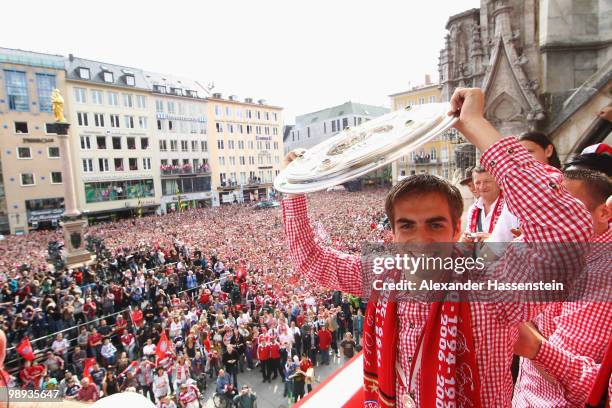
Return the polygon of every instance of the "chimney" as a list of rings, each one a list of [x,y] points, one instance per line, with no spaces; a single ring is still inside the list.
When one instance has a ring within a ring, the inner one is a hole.
[[[251,98],[245,98],[245,103],[253,103],[253,99]]]
[[[71,52],[69,55],[69,60],[70,62],[74,61],[74,56]]]
[[[222,94],[220,93],[213,93],[213,98],[218,99],[222,99]]]
[[[431,83],[431,76],[428,74],[426,74],[425,77],[425,83],[426,85],[430,85]]]

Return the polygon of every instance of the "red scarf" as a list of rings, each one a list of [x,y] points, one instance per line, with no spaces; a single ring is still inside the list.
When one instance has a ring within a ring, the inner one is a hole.
[[[490,221],[488,233],[491,234],[498,220],[504,206],[504,199],[501,190],[492,214],[491,221]],[[470,219],[469,232],[478,232],[477,230],[478,220],[482,210],[474,205]]]
[[[437,406],[448,406],[481,408],[480,387],[475,354],[469,302],[457,302],[458,296],[450,294],[445,302],[432,303],[424,330],[416,350],[411,370],[418,364],[421,368],[418,373],[411,371],[409,381],[414,381],[413,373],[420,375],[420,407],[433,408]],[[397,342],[397,305],[395,301],[388,302],[389,292],[381,292],[377,299],[371,300],[367,305],[364,329],[364,386],[365,408],[392,407],[397,406],[395,389],[397,378],[396,374]],[[411,383],[403,385],[410,391]],[[420,356],[418,348],[422,348]],[[431,363],[438,360],[438,364]]]

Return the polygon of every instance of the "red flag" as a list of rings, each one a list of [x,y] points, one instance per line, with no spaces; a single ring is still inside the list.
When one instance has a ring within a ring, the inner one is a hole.
[[[164,330],[161,335],[158,344],[157,344],[155,353],[156,353],[157,360],[160,361],[164,358],[165,358],[171,347],[170,341],[168,339]]]
[[[29,337],[25,336],[27,337],[23,338],[16,348],[16,351],[25,359],[29,361],[33,361],[35,358],[29,338]]]
[[[93,366],[96,362],[96,358],[94,357],[90,357],[92,358],[87,358],[85,359],[83,364],[84,368],[83,373],[83,378],[87,378],[91,381],[93,381],[93,380],[90,374],[90,371]]]

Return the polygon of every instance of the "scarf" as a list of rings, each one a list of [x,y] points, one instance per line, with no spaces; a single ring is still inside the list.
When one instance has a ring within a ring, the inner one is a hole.
[[[410,392],[414,387],[415,374],[420,376],[420,406],[424,408],[434,408],[438,406],[450,406],[480,408],[480,384],[477,370],[469,303],[460,301],[457,294],[451,293],[441,302],[432,303],[428,314],[427,321],[416,350],[411,369],[409,384],[403,384]],[[367,305],[364,332],[364,386],[365,408],[393,407],[397,406],[395,388],[397,379],[396,374],[398,321],[396,302],[389,302],[389,292],[381,292],[376,299],[371,300]],[[416,366],[420,366],[419,372],[414,372]],[[401,406],[408,405],[402,402]]]
[[[489,227],[488,233],[491,234],[499,218],[501,213],[504,206],[504,199],[501,190],[498,199],[493,210]],[[481,230],[482,228],[479,222],[480,215],[482,211],[479,207],[474,206],[470,217],[469,232],[478,232],[479,226]]]

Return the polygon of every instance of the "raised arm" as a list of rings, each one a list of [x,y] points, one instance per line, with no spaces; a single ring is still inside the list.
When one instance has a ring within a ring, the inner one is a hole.
[[[345,292],[358,296],[362,295],[362,275],[360,257],[353,255],[345,254],[328,247],[323,246],[315,240],[315,235],[308,218],[307,209],[307,201],[305,195],[295,195],[283,199],[282,204],[284,227],[291,258],[295,268],[295,273],[315,281],[328,288]]]

